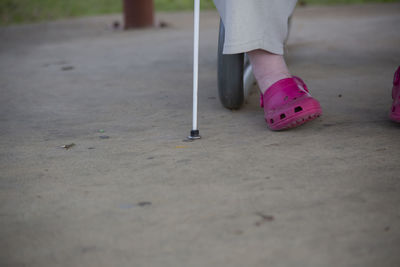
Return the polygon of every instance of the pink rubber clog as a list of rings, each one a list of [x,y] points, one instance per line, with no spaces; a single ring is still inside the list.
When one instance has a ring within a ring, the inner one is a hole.
[[[394,75],[393,83],[392,94],[393,102],[391,110],[389,115],[391,120],[396,122],[400,122],[400,65]]]
[[[305,83],[298,77],[293,76],[293,77],[280,80],[275,83],[270,87],[267,90],[260,98],[260,104],[264,109],[265,119],[268,125],[271,130],[282,130],[297,127],[322,115],[322,110],[318,101],[311,96]]]

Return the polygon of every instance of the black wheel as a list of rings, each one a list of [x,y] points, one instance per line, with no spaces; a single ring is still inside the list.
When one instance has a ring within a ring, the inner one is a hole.
[[[219,36],[218,45],[218,83],[219,99],[223,106],[229,109],[239,109],[244,101],[244,87],[243,83],[244,65],[244,55],[242,52],[241,54],[223,55],[223,50],[225,35],[225,29],[222,20],[220,20]]]

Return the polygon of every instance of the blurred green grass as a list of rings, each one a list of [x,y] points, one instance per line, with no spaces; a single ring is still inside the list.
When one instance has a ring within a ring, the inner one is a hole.
[[[0,25],[6,25],[18,23],[26,23],[53,20],[61,18],[117,13],[122,12],[122,0],[0,0]],[[190,10],[193,6],[193,0],[154,0],[155,8],[158,11],[169,11]],[[304,4],[340,4],[361,3],[384,2],[400,2],[400,0],[300,0]],[[212,0],[201,0],[201,9],[213,9],[214,7]]]

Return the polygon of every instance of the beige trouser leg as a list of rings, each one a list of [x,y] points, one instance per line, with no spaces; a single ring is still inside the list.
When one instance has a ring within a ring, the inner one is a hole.
[[[262,49],[275,54],[283,55],[284,51],[284,42],[288,33],[288,20],[294,10],[297,0],[214,0],[225,27],[225,35],[224,54],[232,54],[245,52],[257,49]]]

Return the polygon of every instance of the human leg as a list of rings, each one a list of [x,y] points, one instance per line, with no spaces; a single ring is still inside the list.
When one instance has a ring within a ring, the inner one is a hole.
[[[260,49],[247,52],[248,55],[253,68],[253,72],[255,77],[257,81],[261,92],[263,93],[273,84],[278,81],[282,79],[289,78],[292,76],[289,71],[282,55],[273,54],[267,51]]]
[[[238,0],[214,0],[225,27],[225,35],[224,54],[247,53],[250,59],[254,74],[261,91],[261,104],[264,109],[265,119],[269,127],[274,130],[286,129],[298,126],[321,115],[322,111],[318,101],[312,98],[304,82],[300,79],[291,75],[283,58],[284,46],[288,31],[288,21],[296,4],[296,0],[271,0],[267,1],[253,0],[246,1]]]

